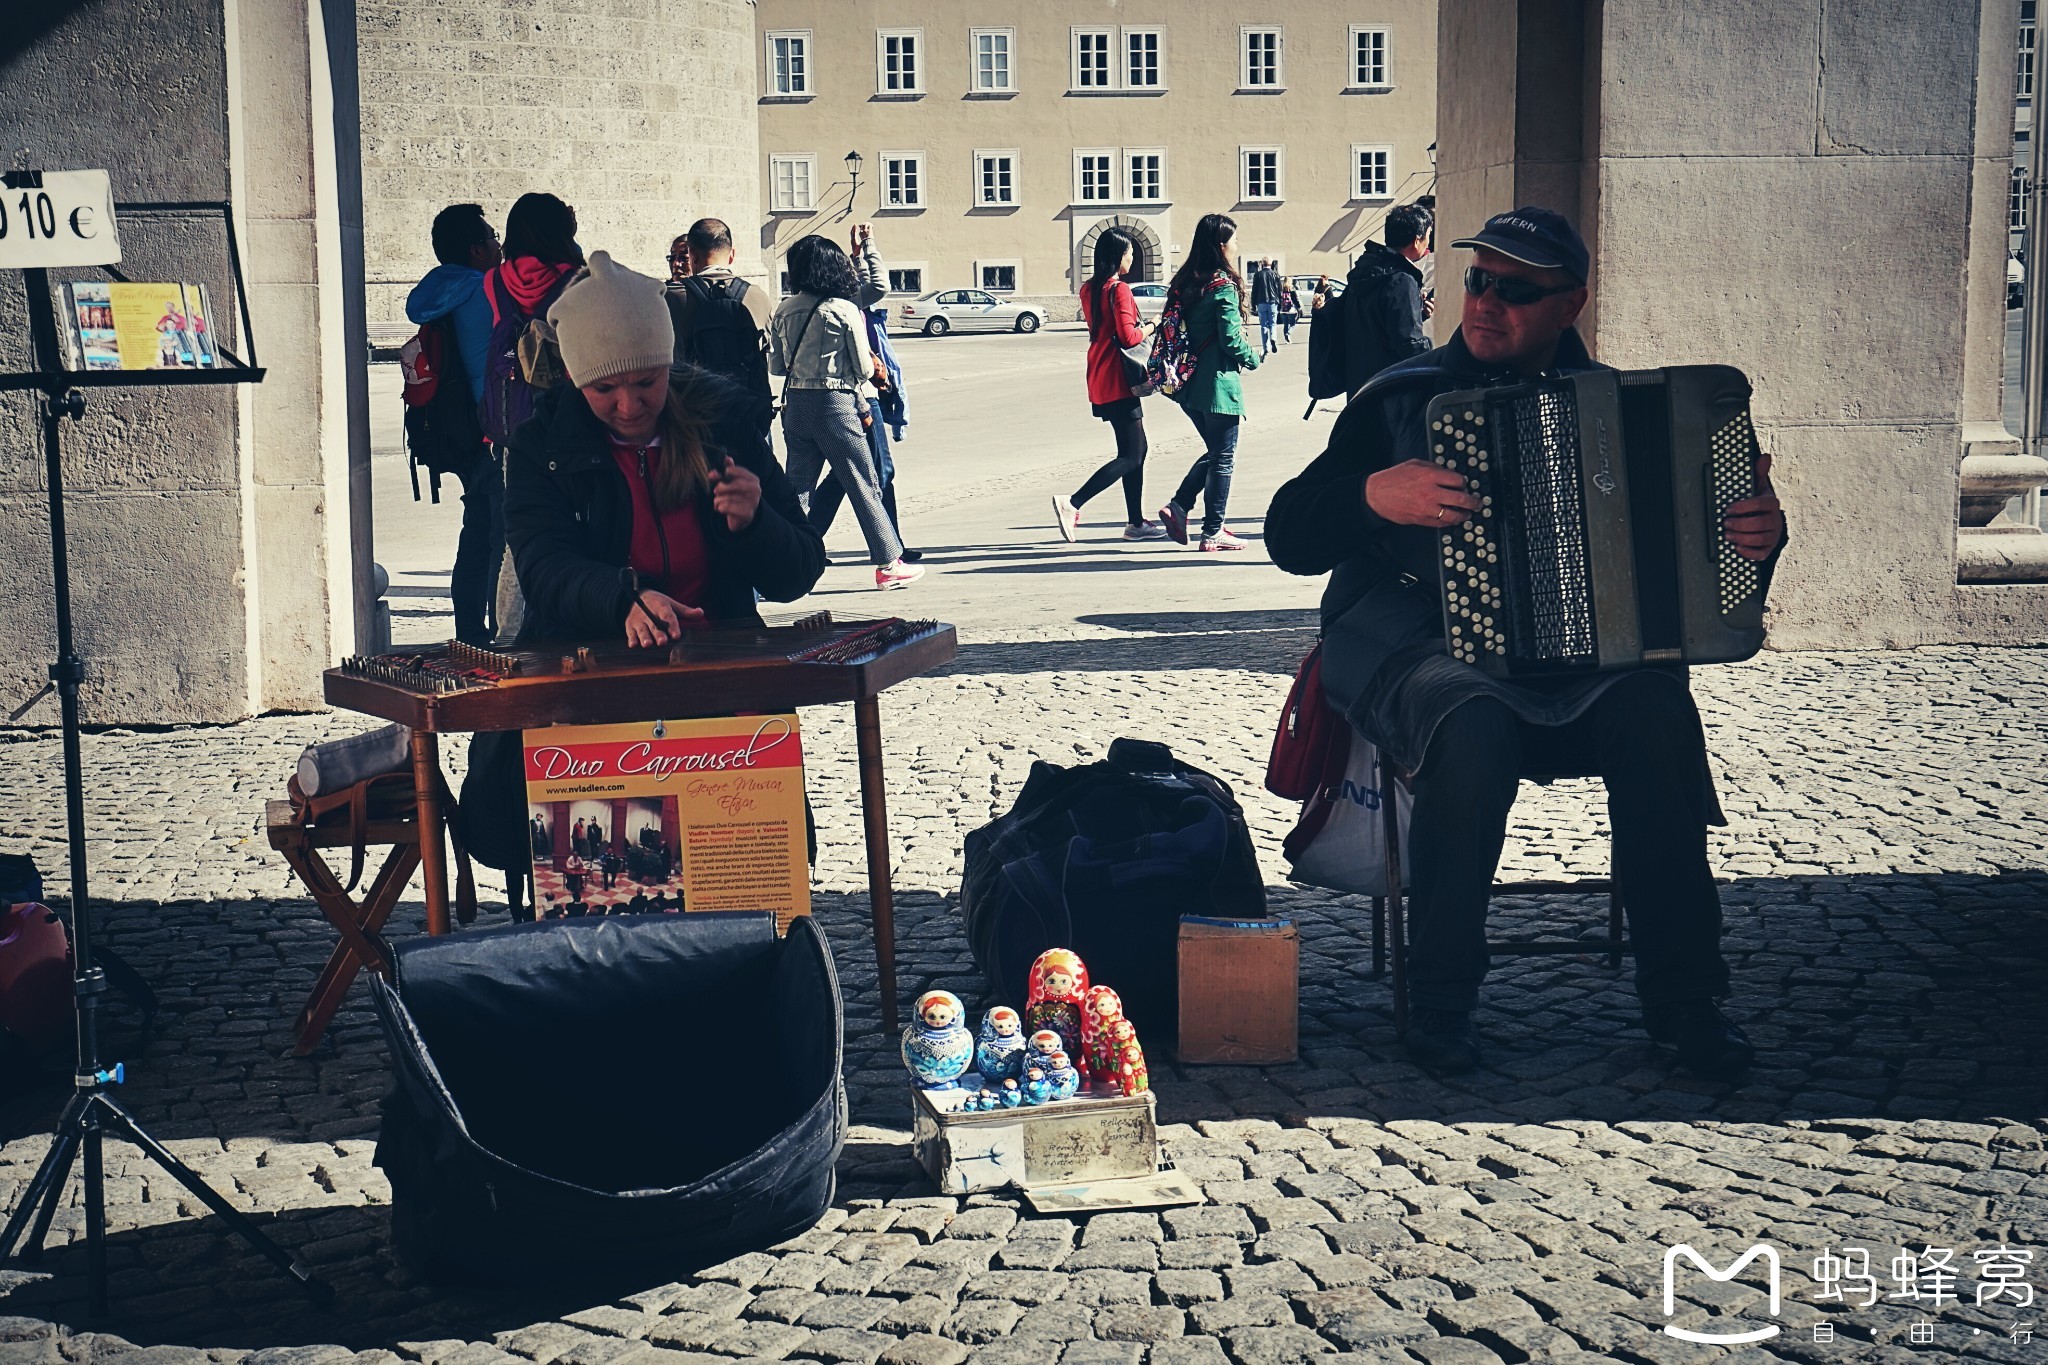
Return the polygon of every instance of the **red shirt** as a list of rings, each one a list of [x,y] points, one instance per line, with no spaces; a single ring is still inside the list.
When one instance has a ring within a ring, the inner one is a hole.
[[[703,606],[709,584],[709,552],[694,499],[657,517],[653,488],[663,455],[659,440],[641,447],[612,438],[612,455],[625,478],[632,504],[629,564],[638,574],[642,588],[652,588],[687,606]]]
[[[1140,344],[1145,338],[1136,301],[1127,283],[1116,276],[1100,288],[1091,283],[1081,287],[1080,298],[1084,320],[1090,325],[1090,340],[1086,364],[1088,394],[1091,404],[1106,405],[1131,399],[1131,389],[1124,376],[1122,349]],[[1096,308],[1098,291],[1107,308]]]

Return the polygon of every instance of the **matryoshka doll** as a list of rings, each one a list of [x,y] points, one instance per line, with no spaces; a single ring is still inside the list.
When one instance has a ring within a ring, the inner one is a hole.
[[[1047,1079],[1051,1086],[1053,1100],[1064,1100],[1073,1098],[1080,1086],[1081,1078],[1064,1051],[1052,1053],[1051,1067],[1047,1072]]]
[[[1117,1057],[1111,1034],[1115,1025],[1124,1020],[1120,998],[1114,990],[1106,986],[1098,985],[1089,989],[1085,998],[1082,1021],[1082,1067],[1092,1080],[1103,1081],[1114,1077],[1117,1070]]]
[[[1022,1018],[1012,1007],[996,1006],[987,1011],[981,1025],[976,1051],[976,1069],[991,1084],[1019,1075],[1026,1049]]]
[[[964,1009],[958,997],[945,990],[928,990],[916,1001],[915,1020],[902,1031],[901,1057],[920,1087],[930,1090],[956,1089],[958,1078],[967,1072],[974,1059],[974,1039],[963,1023]]]
[[[1043,1067],[1033,1062],[1027,1062],[1023,1072],[1021,1091],[1023,1105],[1032,1106],[1044,1104],[1052,1098],[1052,1088]]]
[[[1083,1019],[1082,1007],[1088,988],[1087,970],[1078,955],[1069,950],[1056,948],[1045,951],[1035,960],[1029,975],[1027,1002],[1023,1022],[1028,1032],[1050,1029],[1058,1034],[1069,1057],[1086,1060],[1081,1048]]]
[[[1131,1096],[1149,1090],[1149,1073],[1133,1025],[1127,1020],[1120,1020],[1113,1026],[1111,1037],[1113,1049],[1117,1058],[1115,1076],[1118,1093]]]

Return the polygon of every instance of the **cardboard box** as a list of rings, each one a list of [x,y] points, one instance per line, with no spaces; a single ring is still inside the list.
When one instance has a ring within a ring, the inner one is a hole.
[[[1010,1187],[1054,1186],[1153,1175],[1159,1170],[1154,1096],[1149,1091],[1133,1096],[1080,1094],[1071,1099],[1042,1105],[975,1113],[958,1112],[954,1107],[981,1085],[970,1073],[971,1089],[948,1091],[913,1090],[913,1150],[942,1193],[956,1195]]]
[[[1189,1064],[1267,1064],[1295,1062],[1298,1054],[1298,931],[1290,919],[1230,920],[1183,916],[1179,932],[1179,1026],[1177,1059]]]

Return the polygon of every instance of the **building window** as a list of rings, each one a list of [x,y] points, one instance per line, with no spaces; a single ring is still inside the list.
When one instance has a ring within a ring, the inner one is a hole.
[[[769,32],[766,37],[769,74],[768,88],[771,94],[778,96],[806,96],[812,94],[808,56],[809,30]]]
[[[1248,148],[1241,148],[1241,198],[1246,201],[1272,201],[1282,198],[1281,151],[1277,148]]]
[[[1282,86],[1282,30],[1278,27],[1258,27],[1246,26],[1242,30],[1241,88],[1247,90],[1279,90]]]
[[[1114,79],[1111,53],[1114,35],[1111,29],[1073,29],[1073,89],[1102,90],[1112,88]]]
[[[978,150],[975,154],[976,202],[977,206],[994,207],[1012,206],[1017,202],[1016,171],[1017,153],[1013,150]]]
[[[776,212],[808,212],[814,208],[814,186],[816,174],[816,158],[814,154],[770,157],[771,209]]]
[[[1016,90],[1012,64],[1014,29],[976,29],[971,32],[972,58],[971,89],[977,93],[1010,93]]]
[[[921,57],[922,29],[877,30],[877,92],[886,95],[913,95],[923,93]]]
[[[1123,32],[1126,57],[1125,68],[1125,85],[1131,89],[1160,89],[1163,85],[1161,50],[1162,35],[1159,29],[1125,28]]]
[[[2020,167],[2012,167],[2010,179],[2009,210],[2009,231],[2017,233],[2026,231],[2030,186],[2027,169]]]
[[[1392,164],[1393,148],[1389,146],[1365,146],[1353,145],[1352,149],[1353,163],[1353,178],[1351,197],[1356,200],[1391,198],[1393,183]]]
[[[1354,26],[1350,29],[1351,45],[1351,89],[1376,89],[1390,86],[1388,63],[1388,30],[1384,28]]]
[[[1166,198],[1164,166],[1165,154],[1163,149],[1126,150],[1125,156],[1127,199],[1136,202],[1149,202],[1162,201]]]
[[[881,165],[880,206],[886,209],[900,209],[919,208],[923,206],[922,191],[924,180],[924,152],[884,151],[879,154]]]
[[[2021,21],[2018,33],[2017,96],[2019,102],[2030,105],[2034,87],[2034,65],[2036,17],[2034,0],[2023,0],[2021,7]]]
[[[889,292],[894,294],[918,295],[923,293],[924,266],[920,264],[887,269],[888,286]]]
[[[1020,265],[1018,261],[976,261],[976,278],[981,288],[996,293],[1013,293],[1017,291]]]
[[[1075,201],[1082,203],[1110,202],[1114,197],[1113,178],[1114,153],[1108,149],[1075,152]]]

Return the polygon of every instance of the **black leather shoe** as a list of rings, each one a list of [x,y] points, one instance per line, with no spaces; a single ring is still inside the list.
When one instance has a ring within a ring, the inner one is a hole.
[[[1433,1074],[1447,1075],[1468,1072],[1477,1067],[1480,1057],[1468,1012],[1428,1009],[1417,1009],[1412,1012],[1404,1041],[1409,1058]]]
[[[1728,1020],[1711,1000],[1691,1000],[1644,1009],[1644,1024],[1652,1039],[1675,1049],[1681,1066],[1696,1075],[1713,1080],[1731,1080],[1743,1074],[1755,1059],[1755,1048],[1738,1027]]]

